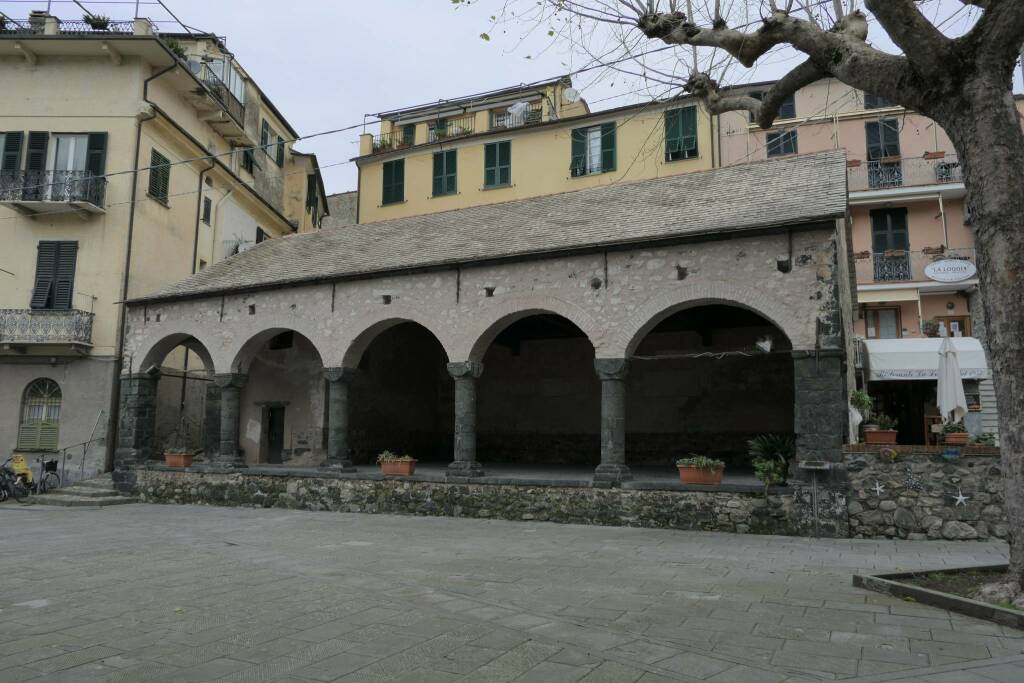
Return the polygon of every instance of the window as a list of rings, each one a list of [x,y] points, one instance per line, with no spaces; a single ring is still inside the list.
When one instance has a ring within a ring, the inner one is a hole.
[[[879,281],[903,281],[912,279],[906,207],[893,209],[875,209],[870,212],[872,224],[872,241],[874,280]]]
[[[899,128],[899,123],[897,119],[882,119],[878,121],[866,123],[866,137],[868,160],[873,161],[889,157],[900,157]]]
[[[212,201],[209,197],[204,197],[202,205],[202,220],[205,224],[209,225],[211,224],[212,206]]]
[[[510,141],[504,141],[485,145],[485,169],[484,186],[489,188],[511,185],[511,166]]]
[[[268,240],[269,238],[268,234],[261,228],[257,227],[255,243],[258,244]]]
[[[880,96],[872,94],[873,93],[864,92],[864,105],[865,109],[872,109],[896,106],[894,103]]]
[[[22,410],[16,448],[26,450],[57,450],[59,438],[59,425],[62,395],[59,385],[51,379],[42,378],[34,381],[25,389],[22,402]]]
[[[697,131],[697,108],[693,106],[682,108],[673,109],[665,111],[665,161],[695,158],[698,154]]]
[[[404,202],[404,159],[399,159],[387,162],[382,165],[383,175],[382,205]]]
[[[457,159],[455,150],[450,150],[433,154],[433,196],[443,196],[457,193]]]
[[[285,144],[283,138],[277,135],[277,143],[275,160],[278,166],[283,166],[285,158]]]
[[[900,310],[896,308],[870,308],[865,311],[865,320],[867,339],[895,339],[902,337],[902,330],[900,320]]]
[[[241,165],[244,170],[251,174],[254,174],[255,160],[255,156],[252,148],[247,148],[242,150],[242,160]]]
[[[317,174],[307,174],[307,187],[306,210],[310,213],[313,224],[317,225],[319,213],[319,189]]]
[[[402,144],[405,146],[413,146],[415,143],[415,131],[416,127],[415,124],[408,124],[403,126],[402,131]]]
[[[169,159],[153,148],[151,154],[149,184],[148,192],[149,196],[165,204],[167,203],[169,195],[169,184],[170,170]]]
[[[40,241],[37,248],[37,263],[34,287],[30,303],[31,309],[46,310],[69,310],[72,304],[78,245],[77,241]]]
[[[261,124],[260,145],[266,155],[273,159],[278,166],[283,166],[284,162],[284,139],[272,128],[267,120],[263,119]]]
[[[24,135],[21,131],[12,132],[0,133],[0,167],[0,173],[7,175],[12,175],[20,171],[21,153]]]
[[[797,131],[792,130],[782,131],[769,132],[766,136],[767,156],[772,157],[787,155],[797,153]]]
[[[776,118],[781,119],[788,119],[796,117],[795,95],[790,93],[782,102],[779,108],[778,114]],[[754,91],[749,93],[749,96],[762,101],[764,96],[764,91]],[[750,120],[754,122],[754,116],[752,111],[749,115]]]
[[[969,316],[936,316],[936,322],[938,323],[940,336],[958,337],[965,337],[970,336],[971,329]]]
[[[571,175],[575,177],[584,175],[614,171],[616,166],[616,130],[614,121],[596,126],[574,129],[571,134]]]

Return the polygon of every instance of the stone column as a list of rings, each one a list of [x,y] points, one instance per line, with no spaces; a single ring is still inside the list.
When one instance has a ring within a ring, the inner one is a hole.
[[[845,381],[841,351],[793,351],[794,379],[794,430],[796,434],[796,446],[797,460],[821,460],[837,463],[841,461],[845,433],[849,422]]]
[[[220,412],[220,443],[219,452],[216,459],[216,464],[228,467],[246,467],[245,460],[239,448],[240,416],[240,393],[245,384],[247,376],[239,373],[215,374],[214,380],[217,387],[221,389]]]
[[[115,457],[115,470],[129,470],[146,464],[154,455],[154,439],[156,427],[156,393],[159,374],[133,374],[121,376],[120,409]]]
[[[605,359],[599,358],[594,361],[595,369],[601,381],[602,392],[601,413],[601,464],[595,469],[594,482],[609,486],[619,482],[632,480],[632,476],[625,462],[625,404],[626,400],[625,381],[628,371],[628,359]]]
[[[448,466],[447,478],[465,478],[482,476],[484,471],[476,459],[476,382],[483,370],[483,363],[469,361],[448,363],[447,368],[455,383],[454,461]]]
[[[335,471],[352,472],[356,471],[351,459],[349,436],[349,388],[356,371],[354,368],[324,368],[324,376],[328,385],[328,412],[327,459],[321,466]]]

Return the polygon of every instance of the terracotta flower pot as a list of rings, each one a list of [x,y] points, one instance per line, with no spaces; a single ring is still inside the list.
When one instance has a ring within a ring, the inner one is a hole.
[[[681,482],[688,484],[717,485],[721,483],[724,469],[724,466],[712,470],[687,466],[677,466],[678,468]]]
[[[164,455],[166,465],[172,467],[191,467],[193,460],[193,454],[186,452],[166,452]]]
[[[400,460],[396,461],[389,461],[381,462],[380,465],[382,474],[387,475],[409,476],[413,474],[416,466],[417,460]]]
[[[898,434],[897,430],[869,430],[864,432],[865,443],[870,444],[897,444],[897,438]]]
[[[959,446],[966,445],[969,439],[969,433],[965,432],[944,433],[944,443],[948,445],[955,445]]]

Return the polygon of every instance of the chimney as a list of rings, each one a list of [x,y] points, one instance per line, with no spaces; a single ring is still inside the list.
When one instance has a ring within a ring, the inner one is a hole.
[[[50,16],[46,10],[34,10],[30,12],[28,22],[30,27],[34,32],[43,33],[45,28],[47,18]]]

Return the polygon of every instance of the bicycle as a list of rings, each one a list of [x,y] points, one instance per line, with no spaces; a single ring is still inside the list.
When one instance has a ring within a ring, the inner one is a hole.
[[[9,465],[13,458],[8,458],[0,467],[0,502],[4,501],[11,497],[20,502],[29,495],[29,490],[23,481]]]
[[[44,460],[40,458],[36,461],[40,463],[40,476],[35,488],[35,492],[39,494],[45,494],[46,492],[60,488],[61,484],[61,480],[60,476],[57,472],[58,466],[58,459]]]

